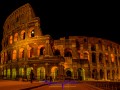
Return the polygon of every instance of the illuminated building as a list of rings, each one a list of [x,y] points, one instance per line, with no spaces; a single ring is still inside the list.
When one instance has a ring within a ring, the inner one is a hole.
[[[31,4],[25,4],[19,8],[14,11],[11,15],[9,15],[4,24],[3,29],[4,29],[2,43],[1,59],[0,70],[1,71],[0,75],[2,75],[8,79],[15,79],[19,77],[27,77],[29,80],[29,75],[32,68],[34,72],[34,73],[38,80],[44,80],[46,75],[49,76],[51,75],[55,80],[70,77],[73,79],[91,80],[116,80],[120,79],[120,45],[111,41],[100,38],[93,37],[79,36],[69,36],[68,40],[64,37],[58,40],[54,40],[49,36],[51,35],[42,35],[42,31],[40,27],[40,21],[39,17],[35,17],[34,11],[30,5]]]

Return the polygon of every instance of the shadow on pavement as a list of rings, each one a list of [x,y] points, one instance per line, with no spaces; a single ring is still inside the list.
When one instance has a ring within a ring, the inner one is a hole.
[[[29,90],[40,87],[48,85],[49,84],[44,84],[36,86],[23,89],[19,89],[22,90]]]

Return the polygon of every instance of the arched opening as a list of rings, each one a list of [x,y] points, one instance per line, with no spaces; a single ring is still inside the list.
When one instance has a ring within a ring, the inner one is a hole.
[[[35,31],[33,29],[31,32],[31,37],[34,37],[35,35]]]
[[[10,69],[7,69],[7,77],[9,80],[10,76]]]
[[[59,51],[58,49],[54,51],[54,55],[56,56],[60,56],[60,49]]]
[[[25,31],[23,31],[25,30],[21,31],[21,39],[24,40],[25,38]]]
[[[114,56],[115,55],[111,54],[111,62],[114,63]]]
[[[101,53],[99,53],[99,63],[102,63],[103,58],[103,54]]]
[[[12,79],[15,79],[16,77],[16,69],[14,67],[12,70]]]
[[[102,69],[100,69],[100,79],[103,79],[104,77],[104,73]]]
[[[28,67],[27,70],[26,76],[27,74],[27,79],[30,80],[30,73],[32,69],[33,71],[33,67]]]
[[[51,68],[51,73],[52,77],[54,80],[57,79],[58,75],[58,67],[55,66]]]
[[[72,53],[70,52],[73,52],[69,49],[65,49],[64,52],[64,57],[72,57]]]
[[[15,33],[14,38],[14,42],[18,41],[18,33]]]
[[[34,51],[32,47],[30,50],[30,57],[33,57],[34,53]]]
[[[9,62],[11,59],[11,52],[7,52],[8,60]]]
[[[37,69],[37,80],[44,80],[45,78],[45,68],[44,67],[40,67],[38,68]]]
[[[40,50],[40,55],[44,55],[44,51],[45,47],[41,47]]]
[[[97,76],[98,74],[96,69],[93,69],[92,72],[92,77],[93,79],[97,79]]]
[[[24,48],[20,48],[19,58],[24,58]]]
[[[92,53],[92,63],[96,63],[96,53]]]
[[[6,69],[4,69],[4,75],[6,78]]]
[[[15,60],[17,55],[17,54],[16,50],[13,50],[13,60]]]
[[[109,58],[108,53],[105,53],[105,59],[106,65],[109,65]]]
[[[91,51],[96,51],[96,46],[95,45],[91,45]]]
[[[13,36],[10,36],[10,44],[12,44],[13,38]]]
[[[67,77],[72,77],[72,72],[69,70],[67,70],[66,73]]]
[[[24,68],[19,68],[19,77],[23,77],[24,75]]]
[[[85,80],[85,70],[81,68],[78,68],[77,73],[78,71],[78,79],[81,80]]]

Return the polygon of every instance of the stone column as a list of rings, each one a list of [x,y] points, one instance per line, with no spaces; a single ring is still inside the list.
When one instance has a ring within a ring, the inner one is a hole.
[[[112,70],[111,69],[113,68],[111,64],[111,57],[109,52],[109,58],[110,70],[110,79],[112,79]]]
[[[103,62],[104,70],[103,68],[104,72],[104,79],[107,80],[107,72],[106,65],[105,54],[103,54]]]
[[[89,55],[89,68],[90,72],[88,73],[90,73],[90,77],[88,78],[92,78],[92,52],[90,50]]]
[[[12,66],[10,66],[10,77],[12,80]]]
[[[49,75],[48,68],[48,63],[45,63],[45,70],[47,77]]]
[[[27,70],[26,72],[27,68],[27,66],[24,62],[24,78],[27,79]]]
[[[37,78],[37,64],[33,64],[33,70],[35,78]]]
[[[17,64],[16,69],[16,77],[18,80],[19,76],[19,66]]]
[[[24,49],[24,54],[25,62],[28,58],[28,54],[27,49],[27,44]]]
[[[77,68],[76,64],[73,64],[73,71],[74,75],[73,79],[77,79]]]

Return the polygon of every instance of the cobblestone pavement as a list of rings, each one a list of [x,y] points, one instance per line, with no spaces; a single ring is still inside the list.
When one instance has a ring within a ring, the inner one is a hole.
[[[61,82],[46,82],[42,81],[38,82],[39,81],[34,81],[33,83],[20,81],[16,81],[4,80],[0,80],[0,90],[102,90],[102,89],[95,87],[91,85],[89,85],[85,83],[81,82],[71,81],[67,82],[69,81]]]

